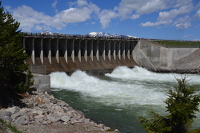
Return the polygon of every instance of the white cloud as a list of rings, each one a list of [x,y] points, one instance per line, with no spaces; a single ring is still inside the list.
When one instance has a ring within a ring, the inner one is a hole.
[[[127,16],[132,15],[133,12],[136,12],[138,14],[148,14],[158,10],[166,9],[167,7],[168,0],[122,0],[120,4],[119,3],[119,7],[115,7],[115,10],[117,10],[122,18],[123,19],[130,18]]]
[[[200,18],[200,9],[198,10],[197,11],[195,15],[195,18],[199,20]]]
[[[144,3],[144,4],[141,8],[137,9],[137,13],[142,14],[148,14],[158,10],[166,9],[167,7],[166,3],[167,4],[166,0],[148,0],[148,2]]]
[[[172,19],[179,15],[184,14],[190,13],[192,11],[193,7],[193,5],[191,4],[182,6],[178,9],[173,9],[169,11],[160,12],[159,15],[158,20],[163,20]]]
[[[117,17],[117,16],[116,12],[109,10],[103,10],[99,15],[101,26],[102,24],[102,29],[104,29],[108,27],[110,22],[111,22],[111,19],[113,19]]]
[[[179,23],[175,24],[176,28],[176,29],[180,30],[189,28],[191,25],[191,23],[189,22],[182,22],[184,23]]]
[[[186,35],[182,37],[188,38],[186,37],[191,37],[191,35]]]
[[[165,21],[167,20],[163,21],[159,21],[154,23],[153,22],[149,22],[149,21],[145,23],[141,23],[141,26],[145,27],[152,26],[157,26],[162,24],[166,24],[164,25],[169,24],[173,22],[171,20]]]
[[[52,2],[52,7],[55,8],[56,8],[57,2],[59,1],[55,0],[53,4]]]
[[[143,23],[140,24],[143,26],[155,26],[164,25],[168,24],[173,23],[173,19],[174,19],[179,15],[183,15],[189,13],[193,10],[192,0],[149,0],[121,0],[121,2],[117,8],[116,6],[114,11],[118,11],[117,14],[122,20],[125,19],[136,19],[141,17],[141,15],[145,14],[149,14],[153,12],[161,11],[159,14],[158,17],[157,22],[150,22],[150,21]],[[189,27],[189,23],[182,23],[181,25],[186,28],[188,25]],[[172,9],[168,11],[162,11],[166,9]]]
[[[109,9],[101,9],[97,6],[87,0],[77,0],[74,2],[68,2],[69,7],[66,9],[59,12],[56,8],[57,4],[58,4],[58,0],[54,0],[51,7],[55,8],[56,12],[55,16],[50,16],[41,12],[36,11],[30,7],[24,5],[15,9],[11,9],[11,7],[5,7],[12,12],[14,18],[21,23],[20,27],[23,31],[40,30],[49,29],[51,28],[62,29],[70,23],[75,23],[84,22],[90,19],[94,18],[99,20],[103,29],[107,28],[110,24],[113,19],[120,18],[121,20],[128,19],[136,19],[140,18],[144,14],[149,14],[154,12],[158,12],[158,17],[156,22],[152,22],[148,21],[148,22],[141,23],[141,26],[147,27],[148,26],[158,26],[163,25],[172,24],[178,29],[182,29],[190,27],[191,25],[190,21],[178,22],[182,19],[172,22],[180,15],[190,14],[193,9],[192,0],[121,0],[118,6],[114,7],[114,10]],[[198,19],[200,19],[200,8],[194,16]],[[199,4],[200,6],[200,1]]]
[[[104,28],[108,27],[111,20],[118,17],[122,19],[120,20],[129,19],[136,19],[140,18],[142,14],[149,14],[156,11],[166,9],[169,0],[121,0],[121,1],[118,6],[115,7],[113,11],[109,10],[103,10],[100,14],[100,23],[102,24],[102,28]]]
[[[173,2],[176,2],[174,7],[181,7],[182,5],[186,5],[192,3],[193,0],[177,0]]]
[[[191,25],[190,20],[188,15],[184,17],[182,17],[180,18],[173,23],[173,24],[176,28],[176,29],[180,30],[189,28]]]
[[[62,11],[54,17],[55,20],[60,21],[63,23],[63,22],[66,23],[72,23],[83,22],[90,18],[90,14],[92,13],[90,9],[86,7],[79,9],[74,8],[70,8],[66,10]]]
[[[77,3],[79,7],[82,7],[87,5],[88,4],[86,0],[79,0],[75,3]]]
[[[88,2],[85,0],[78,0],[74,2],[68,2],[68,5],[71,6],[75,6],[82,7],[88,5]]]
[[[54,23],[52,23],[52,17],[49,16],[44,14],[44,13],[39,12],[35,11],[30,7],[23,5],[23,6],[16,8],[18,9],[11,10],[13,14],[13,16],[19,23],[20,21],[20,28],[22,28],[24,32],[25,31],[31,31],[32,27],[33,29],[35,25],[41,24],[50,25],[54,25]],[[61,24],[60,22],[58,25]]]
[[[31,7],[24,5],[15,9],[12,9],[8,8],[12,13],[14,18],[19,22],[20,22],[20,28],[22,28],[24,32],[29,32],[33,30],[43,30],[52,28],[61,29],[65,27],[68,23],[74,23],[83,22],[89,19],[90,19],[92,14],[96,14],[99,12],[99,8],[95,5],[91,3],[88,4],[85,0],[78,0],[74,6],[76,7],[71,7],[58,13],[54,16],[50,16],[45,14],[41,12],[38,12],[32,9]],[[53,1],[55,2],[51,5],[54,7],[56,7],[57,1]]]
[[[43,27],[39,25],[37,25],[36,24],[35,29],[39,31],[43,29]]]
[[[158,17],[157,22],[153,23],[155,22],[150,22],[142,23],[141,25],[146,27],[149,26],[156,26],[161,25],[165,24],[164,25],[172,23],[175,18],[177,18],[177,16],[187,14],[189,14],[193,9],[193,5],[191,4],[187,4],[188,2],[186,1],[182,2],[188,5],[181,5],[179,0],[177,0],[176,6],[179,6],[179,8],[171,9],[170,11],[166,11],[160,12]],[[189,18],[189,16],[187,15],[186,17],[182,17],[176,20],[173,24],[173,26],[175,26],[177,30],[185,29],[189,28],[191,25]]]
[[[134,19],[140,18],[140,15],[138,14],[134,14],[129,18]]]

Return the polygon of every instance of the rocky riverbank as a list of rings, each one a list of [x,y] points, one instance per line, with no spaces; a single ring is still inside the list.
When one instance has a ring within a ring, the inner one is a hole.
[[[168,70],[162,69],[164,70],[158,70],[152,72],[166,73],[173,73],[186,74],[199,74],[200,76],[200,68],[198,69],[174,69]]]
[[[111,131],[111,129],[102,124],[98,124],[94,122],[89,119],[85,118],[84,113],[80,111],[74,109],[66,103],[62,101],[57,99],[52,95],[50,95],[46,92],[43,92],[35,91],[30,95],[21,100],[25,105],[26,106],[22,108],[15,106],[5,109],[1,109],[0,112],[0,118],[6,121],[10,122],[17,127],[20,131],[24,131],[27,133],[47,133],[45,132],[52,133],[82,133],[95,132],[99,133],[104,132],[120,132],[116,129],[115,131]]]

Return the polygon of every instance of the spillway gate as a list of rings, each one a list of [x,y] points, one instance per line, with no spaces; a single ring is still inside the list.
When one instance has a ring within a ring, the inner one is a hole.
[[[35,66],[44,65],[46,66],[47,74],[53,72],[60,71],[64,72],[71,73],[78,69],[88,72],[94,72],[103,73],[108,72],[119,66],[123,66],[132,67],[135,65],[137,65],[133,58],[134,49],[140,39],[138,38],[125,38],[121,37],[117,38],[109,37],[94,37],[78,35],[47,35],[28,33],[24,33],[23,40],[23,47],[25,48],[25,52],[31,57],[26,62],[30,65]]]

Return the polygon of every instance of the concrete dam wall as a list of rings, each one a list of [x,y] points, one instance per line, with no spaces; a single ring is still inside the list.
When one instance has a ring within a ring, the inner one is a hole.
[[[70,74],[71,73],[78,69],[93,74],[103,74],[111,71],[115,68],[119,66],[126,66],[131,68],[136,65],[144,67],[149,70],[158,71],[166,71],[179,70],[196,69],[200,72],[200,48],[167,48],[160,45],[157,45],[149,40],[146,40],[138,38],[128,38],[94,37],[80,36],[66,35],[62,36],[56,35],[26,34],[25,34],[23,38],[23,47],[25,48],[25,52],[32,57],[25,62],[32,66],[45,66],[45,73],[38,72],[42,74],[48,74],[52,72],[60,71],[65,72]],[[35,73],[41,70],[36,70]],[[38,67],[40,69],[43,67]]]
[[[182,71],[189,70],[193,69],[192,70],[196,69],[198,72],[200,69],[200,49],[198,48],[169,48],[163,47],[159,45],[154,44],[153,42],[144,40],[140,40],[134,50],[133,55],[135,62],[141,66],[142,66],[150,70],[157,71],[166,71],[164,70],[171,71],[178,70]]]
[[[46,74],[57,71],[61,71],[64,72],[71,73],[78,69],[85,71],[89,73],[95,73],[99,74],[107,72],[111,72],[115,67],[122,66],[133,67],[134,65],[138,65],[134,60],[133,56],[135,47],[138,43],[140,39],[128,38],[108,38],[102,37],[96,38],[98,37],[66,36],[45,35],[29,34],[25,34],[23,38],[23,46],[26,52],[31,58],[26,61],[26,63],[32,66],[38,66],[42,65],[46,66]]]

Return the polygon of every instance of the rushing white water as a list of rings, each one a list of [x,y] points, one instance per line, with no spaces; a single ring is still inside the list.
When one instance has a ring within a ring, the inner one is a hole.
[[[172,87],[172,86],[177,84],[176,78],[182,78],[186,76],[190,85],[200,85],[200,75],[188,74],[190,75],[183,75],[170,73],[164,74],[151,72],[143,68],[137,66],[132,69],[123,66],[117,68],[111,73],[109,73],[102,77],[96,77],[87,75],[85,72],[78,70],[70,76],[63,72],[57,72],[50,74],[51,80],[51,87],[55,91],[65,90],[80,93],[82,102],[87,102],[91,104],[91,100],[95,104],[99,103],[106,106],[112,110],[113,109],[120,112],[124,115],[127,113],[127,117],[123,116],[125,120],[119,120],[119,123],[124,124],[123,126],[127,126],[127,130],[131,126],[129,122],[125,123],[125,121],[134,115],[136,116],[142,115],[147,116],[149,111],[152,109],[158,113],[165,114],[165,104],[163,101],[167,98],[166,94],[168,87]],[[200,113],[196,113],[198,118],[195,121],[194,127],[199,127],[198,122],[200,119]],[[200,93],[200,88],[198,88],[198,93]],[[126,109],[126,113],[122,111]],[[130,113],[134,111],[134,114]],[[133,130],[135,130],[135,126]]]
[[[126,105],[164,105],[163,101],[166,99],[165,91],[166,93],[166,87],[170,83],[174,83],[176,82],[175,78],[180,78],[183,76],[176,74],[160,74],[151,72],[139,67],[136,67],[132,69],[125,67],[118,67],[110,74],[106,74],[106,76],[117,79],[118,80],[113,80],[109,81],[100,79],[92,76],[87,75],[86,73],[79,70],[75,71],[70,77],[64,73],[58,72],[51,74],[51,87],[53,88],[66,89],[72,91],[80,92],[85,97],[89,96],[95,98],[97,102],[101,102],[105,104],[112,105],[117,105],[121,106]],[[198,84],[200,79],[198,75],[189,75],[190,82]]]
[[[146,81],[159,82],[174,82],[175,84],[176,80],[174,79],[179,78],[179,79],[181,78],[185,76],[186,75],[182,75],[173,73],[161,74],[163,73],[154,73],[147,70],[141,67],[136,66],[132,69],[129,68],[125,66],[122,66],[117,68],[110,74],[106,74],[106,76],[110,76],[110,77],[128,80]],[[198,75],[187,75],[188,79],[192,79],[189,81],[192,83],[199,83],[200,79],[199,78],[200,76]]]

